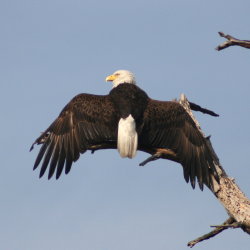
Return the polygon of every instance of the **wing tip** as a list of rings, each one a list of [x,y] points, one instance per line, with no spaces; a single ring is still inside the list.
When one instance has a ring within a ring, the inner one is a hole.
[[[30,153],[34,148],[35,143],[35,141],[31,146],[29,150]]]
[[[42,178],[44,174],[42,171],[40,171],[39,176],[39,178]]]

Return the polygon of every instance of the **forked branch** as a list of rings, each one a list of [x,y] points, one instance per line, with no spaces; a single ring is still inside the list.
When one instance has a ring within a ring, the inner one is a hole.
[[[202,241],[207,240],[215,236],[223,231],[229,227],[225,227],[225,225],[228,225],[235,222],[233,218],[231,217],[225,221],[222,225],[218,226],[216,226],[216,228],[210,232],[200,237],[199,237],[196,239],[189,242],[188,242],[187,246],[189,246],[191,248],[197,244],[198,243]]]
[[[250,40],[241,40],[234,37],[230,35],[227,35],[222,32],[218,32],[220,36],[225,38],[228,40],[216,47],[216,50],[220,51],[221,50],[231,46],[235,46],[235,45],[250,49]]]

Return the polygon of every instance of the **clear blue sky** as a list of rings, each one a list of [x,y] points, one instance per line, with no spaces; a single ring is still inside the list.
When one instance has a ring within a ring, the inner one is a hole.
[[[170,161],[160,160],[141,167],[137,165],[149,155],[140,152],[134,160],[121,159],[115,150],[83,154],[68,176],[63,175],[59,181],[38,178],[39,172],[31,170],[39,148],[29,153],[29,147],[38,135],[48,127],[68,101],[75,95],[82,92],[100,94],[107,94],[112,86],[104,81],[105,77],[117,69],[129,69],[136,74],[138,83],[153,99],[170,100],[184,93],[192,101],[217,112],[222,116],[215,118],[197,114],[196,116],[205,132],[212,135],[212,142],[226,172],[235,179],[245,193],[250,196],[250,175],[249,156],[250,152],[249,79],[250,51],[239,47],[234,47],[218,52],[213,49],[224,40],[216,33],[222,31],[243,39],[250,39],[250,1],[246,1],[163,0],[145,1],[141,0],[111,1],[21,0],[0,0],[0,27],[1,33],[0,46],[1,164],[0,187],[0,249],[9,250],[139,250],[187,249],[186,243],[210,230],[209,226],[222,223],[227,217],[225,210],[207,189],[193,191],[190,185],[185,183],[180,166]],[[196,249],[244,250],[250,247],[250,237],[239,230],[228,230],[215,238],[197,245]]]

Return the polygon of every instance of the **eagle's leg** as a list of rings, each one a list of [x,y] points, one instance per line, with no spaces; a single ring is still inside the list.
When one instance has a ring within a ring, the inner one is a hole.
[[[156,152],[156,153],[152,155],[145,160],[139,164],[139,166],[143,166],[152,161],[159,159],[161,157],[161,153]]]
[[[176,154],[173,150],[165,148],[158,148],[150,152],[151,151],[144,150],[144,151],[152,154],[151,156],[144,161],[139,164],[141,166],[143,166],[150,162],[161,158],[166,159],[173,160],[171,161],[179,162]]]

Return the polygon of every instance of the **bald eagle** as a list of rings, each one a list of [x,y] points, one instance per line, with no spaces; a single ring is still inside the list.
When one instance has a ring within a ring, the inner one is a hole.
[[[203,183],[212,189],[212,175],[218,180],[215,164],[218,164],[218,160],[213,154],[207,144],[206,140],[202,135],[189,115],[181,105],[174,101],[160,101],[149,98],[147,94],[136,85],[136,81],[134,76],[130,71],[124,70],[118,70],[106,78],[106,81],[112,81],[113,87],[108,95],[79,94],[72,99],[63,109],[59,115],[55,120],[35,141],[32,145],[31,150],[33,149],[34,144],[42,144],[34,165],[35,170],[41,162],[40,178],[42,177],[48,167],[48,177],[50,179],[55,174],[58,180],[63,170],[68,174],[73,163],[79,159],[80,155],[96,145],[107,145],[106,148],[117,148],[121,157],[126,157],[131,158],[135,157],[137,150],[144,149],[149,152],[159,149],[168,150],[183,167],[185,181],[190,182],[194,189],[197,178],[200,189],[203,190]]]

